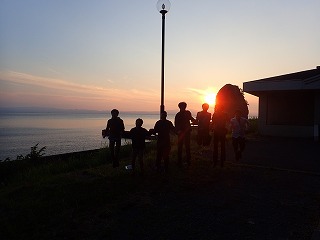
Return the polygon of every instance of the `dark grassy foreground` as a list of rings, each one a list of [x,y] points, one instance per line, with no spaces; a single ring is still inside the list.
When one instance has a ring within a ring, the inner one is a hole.
[[[224,168],[212,168],[210,160],[211,155],[210,151],[200,155],[193,145],[193,165],[187,169],[178,169],[175,165],[176,148],[173,148],[171,170],[169,174],[156,174],[153,170],[155,152],[153,144],[148,144],[146,160],[146,173],[144,177],[137,175],[133,176],[123,168],[130,162],[130,146],[122,148],[122,160],[120,169],[114,169],[106,159],[107,154],[106,149],[91,152],[46,158],[33,162],[9,162],[0,164],[3,175],[0,191],[0,239],[310,239],[319,222],[320,182],[320,175],[277,170],[268,168],[250,167],[233,163],[231,157]]]

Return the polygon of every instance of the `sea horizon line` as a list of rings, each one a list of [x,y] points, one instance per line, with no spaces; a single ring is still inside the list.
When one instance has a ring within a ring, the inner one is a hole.
[[[25,113],[58,113],[84,114],[109,114],[112,109],[103,110],[81,109],[67,109],[61,108],[41,107],[0,107],[0,113],[4,114]],[[151,114],[149,115],[159,114],[159,111],[129,110],[125,110],[121,111],[120,109],[120,114],[141,114],[146,115]],[[167,110],[168,114],[174,114],[178,111],[172,110]]]

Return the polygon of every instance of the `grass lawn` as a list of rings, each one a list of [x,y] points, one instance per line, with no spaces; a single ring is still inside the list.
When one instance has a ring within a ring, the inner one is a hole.
[[[310,239],[319,221],[319,213],[320,191],[314,187],[320,185],[320,176],[279,171],[270,169],[246,167],[228,161],[224,168],[211,166],[211,152],[198,153],[196,144],[192,146],[192,167],[181,169],[176,167],[176,149],[173,147],[170,172],[157,174],[153,169],[155,158],[155,145],[150,143],[145,157],[146,173],[142,178],[138,173],[134,176],[123,167],[130,163],[130,146],[123,147],[121,151],[122,157],[119,169],[114,169],[106,157],[108,153],[105,148],[88,154],[70,156],[66,159],[53,159],[35,163],[0,163],[1,171],[9,173],[2,177],[2,185],[0,189],[0,239]]]

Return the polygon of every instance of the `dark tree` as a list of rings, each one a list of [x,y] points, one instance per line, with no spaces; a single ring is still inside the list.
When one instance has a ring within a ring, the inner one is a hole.
[[[249,110],[248,109],[248,104],[244,97],[244,94],[242,90],[238,86],[229,84],[227,84],[221,88],[218,92],[216,96],[216,104],[215,108],[218,106],[223,108],[223,109],[227,114],[229,118],[233,117],[236,110],[240,110],[243,117],[248,117]]]

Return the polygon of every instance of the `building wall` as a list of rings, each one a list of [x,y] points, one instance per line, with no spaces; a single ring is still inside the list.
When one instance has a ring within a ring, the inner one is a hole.
[[[314,137],[315,121],[315,110],[317,107],[314,94],[303,92],[285,92],[281,91],[279,92],[268,92],[262,93],[259,97],[259,130],[260,134],[268,136],[276,136],[299,137]]]
[[[314,97],[312,93],[308,92],[297,91],[289,92],[279,91],[281,92],[272,92],[268,93],[267,98],[267,125],[280,125],[303,126],[308,126],[313,125],[314,121]]]
[[[314,96],[314,103],[315,101],[314,108],[314,138],[317,142],[318,141],[320,140],[320,108],[320,92],[316,92],[316,94]]]
[[[272,136],[291,137],[295,137],[312,138],[314,133],[314,126],[297,126],[277,125],[264,125],[260,130],[261,135],[268,136]]]
[[[265,135],[266,135],[265,126],[266,128],[267,116],[267,94],[263,94],[259,95],[259,102],[258,125],[258,129],[260,134]]]

